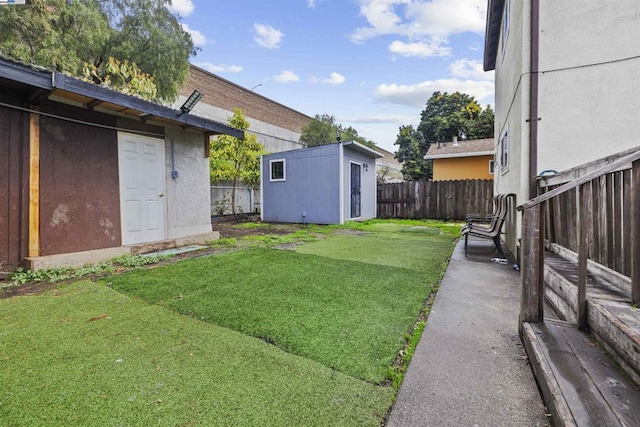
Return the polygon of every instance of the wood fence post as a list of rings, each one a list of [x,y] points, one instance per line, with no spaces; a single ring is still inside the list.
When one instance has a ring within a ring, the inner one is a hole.
[[[631,202],[631,255],[631,300],[632,304],[640,304],[640,160],[636,160],[632,164]]]
[[[521,280],[522,288],[520,318],[520,322],[526,322],[537,323],[543,321],[544,281],[544,237],[543,233],[544,227],[544,203],[524,210],[523,215],[522,238],[522,273]]]
[[[578,187],[579,201],[579,209],[577,219],[579,231],[578,268],[578,290],[577,313],[577,327],[582,330],[585,330],[587,326],[587,270],[587,266],[590,247],[593,240],[593,216],[587,213],[591,213],[592,189],[592,183],[588,182]]]

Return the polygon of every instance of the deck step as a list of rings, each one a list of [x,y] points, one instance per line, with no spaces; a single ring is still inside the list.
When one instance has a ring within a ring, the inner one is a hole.
[[[636,385],[640,387],[640,310],[631,306],[630,298],[624,292],[608,283],[601,277],[590,273],[588,277],[587,292],[587,302],[588,328],[592,335],[610,354]],[[560,318],[572,324],[576,324],[577,288],[577,266],[573,263],[564,259],[552,253],[545,254],[545,297],[548,304],[552,306],[555,311],[560,314]]]
[[[584,426],[588,425],[601,426],[618,426],[640,425],[640,391],[624,374],[617,369],[615,364],[607,355],[588,335],[566,322],[547,320],[542,323],[523,323],[523,342],[547,407],[551,413],[554,426]]]

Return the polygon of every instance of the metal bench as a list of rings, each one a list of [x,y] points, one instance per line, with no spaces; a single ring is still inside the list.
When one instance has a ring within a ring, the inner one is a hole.
[[[493,206],[492,213],[488,214],[473,213],[465,215],[465,224],[478,223],[490,223],[494,217],[495,213],[496,212],[500,202],[500,199],[505,195],[498,195],[493,197]]]
[[[494,200],[494,212],[491,216],[490,223],[488,226],[478,224],[477,222],[468,222],[462,229],[461,236],[465,238],[465,255],[467,255],[468,247],[468,237],[473,236],[487,239],[491,239],[494,243],[500,257],[504,258],[505,256],[501,246],[500,235],[502,227],[508,215],[508,201],[510,197],[515,197],[515,194],[500,194]]]

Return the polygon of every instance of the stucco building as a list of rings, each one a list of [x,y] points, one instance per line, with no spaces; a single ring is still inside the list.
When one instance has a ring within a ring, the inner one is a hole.
[[[250,124],[248,132],[256,135],[258,142],[262,144],[267,152],[277,152],[303,148],[299,141],[302,130],[313,118],[214,74],[191,64],[188,78],[179,93],[179,97],[174,106],[179,107],[195,89],[204,95],[202,99],[194,108],[192,114],[200,116],[223,123],[227,123],[227,118],[232,116],[235,108],[240,108]]]
[[[455,137],[452,142],[435,144],[431,144],[424,158],[433,161],[433,181],[457,180],[474,179],[493,179],[494,154],[493,150],[494,146],[494,142],[493,138],[459,141]]]
[[[556,2],[535,0],[489,0],[485,40],[484,70],[495,70],[495,109],[496,169],[494,179],[495,193],[515,193],[518,205],[536,195],[536,176],[546,170],[562,171],[639,145],[640,121],[640,81],[637,70],[640,66],[638,43],[640,39],[640,4],[635,0],[604,1],[600,0],[569,0]],[[506,227],[506,243],[512,251],[516,250],[521,227],[520,217],[512,212]]]

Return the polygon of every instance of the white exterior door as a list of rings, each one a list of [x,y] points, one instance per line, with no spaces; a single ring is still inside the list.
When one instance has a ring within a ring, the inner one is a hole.
[[[164,140],[155,138],[119,132],[118,137],[119,171],[122,232],[122,244],[124,245],[156,241],[165,239],[165,176],[164,153]]]

